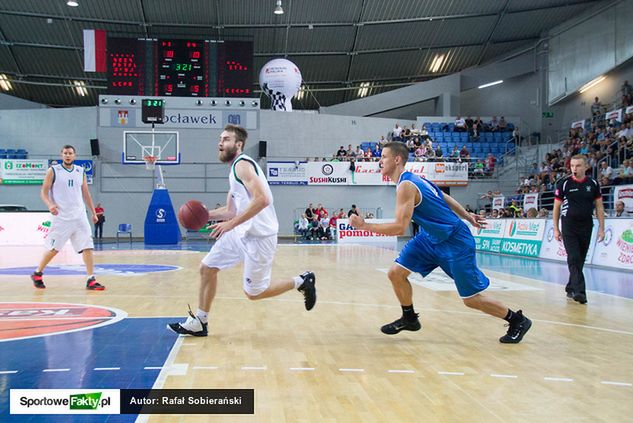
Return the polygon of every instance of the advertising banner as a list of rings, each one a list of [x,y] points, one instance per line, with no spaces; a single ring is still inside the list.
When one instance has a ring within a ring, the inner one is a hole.
[[[307,176],[306,162],[300,162],[267,162],[267,179],[270,185],[307,185]]]
[[[608,121],[612,119],[614,119],[619,122],[622,122],[622,108],[610,111],[605,114],[605,119]]]
[[[581,121],[576,121],[571,123],[571,128],[584,128],[585,122],[585,120],[579,120]]]
[[[85,172],[87,183],[87,184],[91,184],[93,183],[94,171],[94,164],[93,160],[75,160],[74,163],[75,164],[83,167]]]
[[[48,167],[48,160],[24,160],[4,159],[0,161],[0,184],[11,185],[31,185],[42,184]]]
[[[337,219],[337,243],[388,243],[390,242],[397,243],[397,236],[388,236],[379,234],[365,230],[359,230],[352,227],[349,223],[349,219]],[[371,223],[386,223],[391,222],[394,220],[386,219],[367,219],[366,222]]]
[[[537,219],[508,219],[501,246],[500,252],[504,254],[517,255],[531,257],[539,257],[545,226],[545,220]]]
[[[625,113],[628,114],[633,113],[633,106],[628,106],[627,108],[626,106]]]
[[[482,251],[499,253],[501,249],[501,243],[505,232],[506,224],[509,221],[505,219],[488,219],[486,228],[476,228],[466,222],[465,222],[469,227],[473,236],[474,236],[476,243],[476,248],[478,251]]]
[[[526,212],[531,208],[534,208],[538,210],[538,198],[539,194],[537,193],[531,193],[529,194],[525,194],[524,196],[523,211]]]
[[[596,244],[592,260],[592,264],[630,270],[633,270],[633,219],[607,219],[605,226],[605,237],[604,241]]]
[[[552,220],[547,220],[545,230],[544,236],[539,257],[553,260],[566,261],[567,255],[564,245],[562,241],[557,241],[554,237],[554,229]],[[591,241],[586,258],[585,263],[591,263],[592,258],[595,247],[598,227],[598,223],[596,219],[594,219],[594,224],[592,232]]]
[[[503,196],[495,196],[497,197],[493,197],[492,204],[492,209],[503,209],[505,204],[505,197]]]
[[[615,187],[613,193],[614,203],[619,200],[624,202],[625,207],[625,211],[633,216],[633,185],[621,185]]]
[[[379,162],[354,162],[354,173],[350,168],[350,162],[318,162],[268,162],[268,168],[267,175],[270,185],[396,185],[384,177],[381,177]],[[442,162],[407,162],[405,169],[421,176],[441,186],[453,186],[468,185],[468,165],[464,163]]]

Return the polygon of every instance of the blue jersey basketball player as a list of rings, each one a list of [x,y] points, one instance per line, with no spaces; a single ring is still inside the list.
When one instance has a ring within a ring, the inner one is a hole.
[[[475,241],[468,227],[460,217],[476,227],[484,227],[485,219],[467,211],[456,201],[432,183],[404,169],[409,153],[405,143],[394,142],[384,145],[380,162],[382,175],[397,183],[395,221],[391,223],[367,223],[361,217],[352,215],[349,222],[356,228],[388,235],[402,235],[412,220],[419,225],[421,231],[406,244],[389,270],[388,275],[403,311],[402,317],[382,327],[381,332],[392,335],[404,330],[416,331],[422,328],[413,306],[412,288],[407,276],[414,271],[425,277],[438,266],[455,281],[458,292],[466,306],[503,319],[509,323],[507,333],[499,339],[503,343],[519,343],[533,323],[519,311],[513,311],[497,301],[482,294],[489,285],[489,280],[477,267],[475,251]]]

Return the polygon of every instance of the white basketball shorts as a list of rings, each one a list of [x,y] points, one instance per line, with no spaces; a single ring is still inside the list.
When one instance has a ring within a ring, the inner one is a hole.
[[[79,253],[87,249],[94,249],[94,245],[92,237],[92,231],[85,214],[83,217],[71,220],[60,220],[53,217],[51,220],[51,227],[44,241],[46,249],[60,251],[69,239],[70,240],[74,250]]]
[[[253,237],[245,236],[239,231],[233,230],[224,234],[215,243],[209,252],[201,262],[209,268],[217,268],[221,270],[233,267],[244,261],[243,288],[248,295],[258,295],[265,291],[270,285],[273,261],[277,247],[277,234],[266,237]]]

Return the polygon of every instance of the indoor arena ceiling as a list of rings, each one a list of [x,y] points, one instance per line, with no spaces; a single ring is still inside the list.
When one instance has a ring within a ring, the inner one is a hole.
[[[294,106],[300,109],[314,109],[347,101],[455,72],[487,62],[496,57],[533,46],[545,31],[589,9],[604,7],[614,2],[602,0],[282,0],[284,15],[273,14],[277,0],[77,0],[78,7],[68,7],[66,0],[0,0],[0,79],[4,74],[11,84],[10,91],[2,91],[6,85],[0,80],[0,92],[52,106],[96,106],[98,94],[105,94],[106,74],[83,72],[83,29],[105,29],[109,36],[159,38],[195,37],[199,39],[254,40],[255,85],[258,71],[270,58],[285,57],[299,66],[308,90]],[[73,87],[73,81],[85,81],[88,95],[79,96]]]

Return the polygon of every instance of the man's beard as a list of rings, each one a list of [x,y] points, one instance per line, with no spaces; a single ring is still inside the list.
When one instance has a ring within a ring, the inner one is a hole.
[[[228,148],[224,148],[224,150],[219,153],[219,158],[221,162],[227,163],[232,161],[236,158],[238,151],[237,147],[234,147],[230,149]]]

